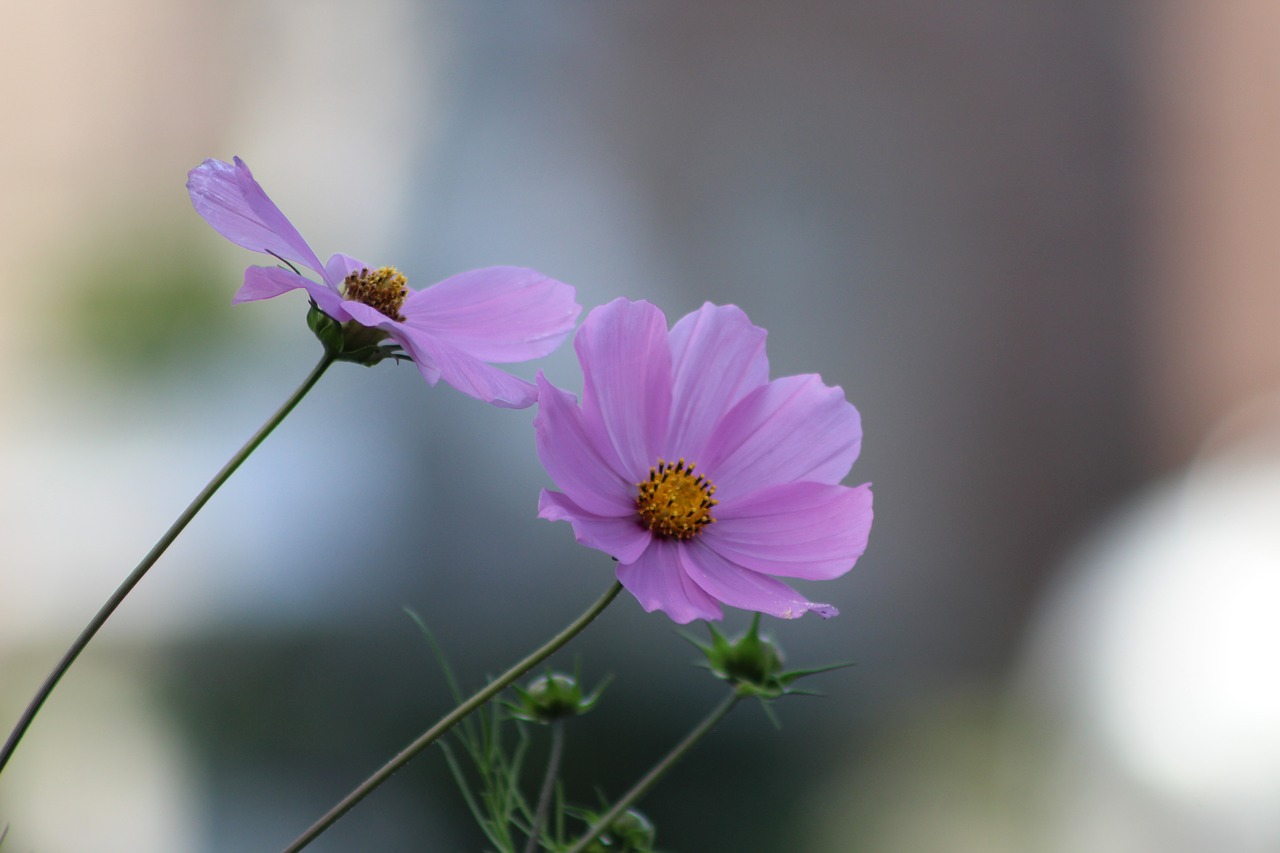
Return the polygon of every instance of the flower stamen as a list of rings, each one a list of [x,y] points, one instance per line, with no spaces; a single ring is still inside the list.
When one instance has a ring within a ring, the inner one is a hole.
[[[711,497],[716,489],[704,475],[694,475],[695,463],[686,464],[682,457],[676,464],[672,465],[661,459],[651,470],[647,480],[637,484],[636,508],[644,525],[660,538],[692,539],[707,525],[715,521],[710,509],[719,502]]]
[[[406,278],[394,267],[382,267],[372,271],[364,267],[357,273],[351,273],[344,280],[344,297],[349,300],[359,302],[373,308],[391,319],[401,322],[405,320],[400,310],[408,294]]]

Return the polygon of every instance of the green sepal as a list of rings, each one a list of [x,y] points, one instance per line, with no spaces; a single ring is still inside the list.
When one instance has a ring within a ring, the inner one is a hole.
[[[382,344],[387,338],[387,333],[378,329],[366,327],[354,321],[340,323],[322,311],[315,302],[311,301],[307,317],[307,325],[324,347],[326,353],[336,360],[372,367],[387,359],[413,361],[399,344]]]
[[[531,722],[546,723],[587,713],[595,707],[610,679],[606,677],[590,694],[584,694],[576,667],[573,675],[555,672],[548,669],[545,675],[535,678],[527,687],[513,686],[520,704],[504,703],[514,718]]]
[[[322,311],[315,302],[311,300],[307,318],[307,324],[309,328],[321,343],[327,354],[338,356],[343,352],[344,344],[344,334],[341,324]]]
[[[349,362],[369,367],[375,366],[387,358],[412,360],[398,345],[390,345],[368,345],[349,351],[345,351],[335,355],[336,360]]]

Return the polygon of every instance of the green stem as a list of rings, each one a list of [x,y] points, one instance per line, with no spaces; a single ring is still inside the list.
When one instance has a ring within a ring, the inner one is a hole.
[[[588,832],[569,849],[568,853],[581,853],[604,832],[629,808],[649,791],[676,762],[715,727],[735,706],[742,697],[735,691],[728,696],[666,756],[647,773],[607,812],[597,819]]]
[[[564,720],[558,719],[551,723],[552,731],[550,753],[535,812],[532,828],[523,853],[536,853],[539,847],[539,841],[548,816],[562,757],[564,744]]]
[[[623,588],[616,580],[608,591],[573,622],[541,647],[510,668],[497,679],[462,703],[389,761],[324,815],[285,849],[283,853],[295,853],[308,845],[358,803],[427,747],[446,733],[455,725],[567,643],[587,626],[609,605]]]
[[[136,567],[120,585],[81,633],[49,674],[29,704],[0,752],[0,773],[3,770],[37,713],[60,680],[98,631],[142,578],[213,495],[296,406],[311,389],[335,360],[334,356],[326,353],[303,382],[286,401],[208,483],[161,537]]]

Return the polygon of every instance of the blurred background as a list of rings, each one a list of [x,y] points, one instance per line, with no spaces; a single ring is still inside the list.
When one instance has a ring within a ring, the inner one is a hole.
[[[1270,2],[995,0],[944,3],[512,0],[259,2],[8,0],[0,43],[0,156],[8,166],[0,211],[9,316],[0,343],[0,720],[5,732],[65,646],[198,489],[300,381],[319,356],[300,295],[231,308],[243,267],[261,259],[223,241],[190,210],[184,175],[205,158],[240,156],[322,257],[336,250],[399,267],[417,288],[472,266],[526,264],[576,286],[586,308],[623,295],[657,302],[672,321],[706,301],[739,304],[768,331],[774,375],[818,371],[860,407],[867,437],[849,483],[874,481],[877,517],[869,551],[848,576],[807,591],[842,608],[841,618],[769,624],[795,666],[856,662],[810,682],[827,695],[780,702],[781,732],[755,707],[740,708],[643,803],[665,851],[1280,851],[1280,221],[1280,9]],[[108,624],[55,693],[0,781],[6,852],[279,850],[451,705],[443,677],[405,607],[432,626],[465,686],[475,687],[563,626],[609,586],[612,563],[534,515],[540,486],[528,412],[496,412],[443,386],[428,390],[410,366],[336,367],[209,505]],[[556,661],[594,679],[615,675],[600,708],[569,731],[567,785],[581,803],[619,794],[718,700],[719,692],[668,620],[623,597]],[[323,851],[483,850],[439,754],[424,754],[311,847]],[[560,385],[579,387],[569,347],[539,365]]]

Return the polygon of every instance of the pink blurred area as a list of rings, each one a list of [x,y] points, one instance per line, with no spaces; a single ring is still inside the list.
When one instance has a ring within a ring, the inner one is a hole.
[[[662,848],[802,850],[1262,851],[1280,846],[1280,703],[1272,674],[1280,643],[1261,602],[1274,602],[1280,558],[1267,510],[1280,501],[1280,8],[1261,3],[976,0],[965,4],[705,2],[171,2],[132,0],[110,6],[17,0],[0,31],[0,161],[9,165],[0,212],[10,317],[0,344],[0,724],[5,728],[63,647],[196,490],[303,376],[317,355],[298,301],[230,307],[248,253],[223,243],[189,209],[184,174],[204,158],[240,156],[322,257],[336,250],[400,267],[416,287],[476,265],[526,264],[575,285],[587,309],[621,295],[654,300],[673,318],[707,301],[739,304],[767,330],[774,374],[819,372],[860,407],[867,439],[851,482],[874,481],[877,517],[870,550],[851,575],[820,590],[844,615],[775,627],[797,664],[858,661],[822,684],[827,700],[781,705],[782,732],[755,718],[728,726],[650,799]],[[162,561],[67,679],[0,782],[0,819],[15,850],[229,850],[281,847],[443,702],[402,606],[433,614],[460,671],[493,672],[560,627],[606,586],[611,569],[533,515],[541,474],[524,415],[502,416],[392,366],[336,372],[300,408]],[[626,601],[581,651],[592,668],[616,671],[635,750],[657,752],[703,712],[704,684],[685,674],[688,646]],[[326,849],[401,849],[429,836],[472,847],[446,780],[428,770],[352,815]],[[657,710],[631,692],[670,669],[683,673]],[[559,385],[577,381],[567,350],[542,365]],[[648,759],[622,760],[614,792]]]

